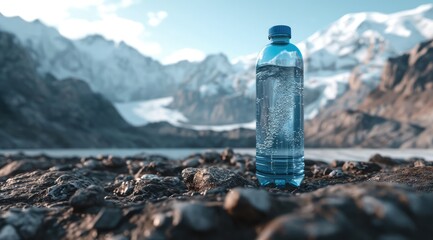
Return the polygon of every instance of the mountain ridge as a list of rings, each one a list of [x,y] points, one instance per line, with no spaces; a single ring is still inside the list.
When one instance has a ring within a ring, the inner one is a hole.
[[[315,118],[306,122],[305,131],[306,146],[315,147],[367,147],[374,148],[379,147],[424,148],[433,146],[432,128],[433,104],[433,51],[433,39],[417,45],[410,51],[399,56],[390,58],[386,64],[379,85],[372,91],[366,94],[365,99],[359,99],[359,104],[352,104],[357,107],[353,109],[336,108],[332,106],[327,108]],[[344,96],[335,103],[340,105],[354,96]]]
[[[182,111],[191,124],[209,125],[228,124],[254,121],[254,111],[245,111],[241,109],[251,109],[249,101],[255,101],[255,66],[254,55],[239,57],[237,63],[231,63],[225,56],[218,54],[209,56],[200,62],[181,62],[169,65],[163,65],[149,57],[143,55],[125,43],[116,43],[99,36],[92,36],[74,41],[63,38],[53,27],[43,28],[44,24],[38,20],[28,24],[17,18],[0,17],[0,29],[15,32],[31,51],[34,58],[38,58],[40,72],[50,72],[59,79],[74,77],[86,80],[94,91],[99,92],[113,102],[124,102],[151,99],[169,96],[176,97],[171,107]],[[361,99],[378,85],[384,62],[390,57],[397,56],[416,44],[433,36],[433,9],[433,4],[427,4],[411,10],[388,14],[370,12],[346,14],[322,30],[317,32],[298,44],[305,57],[305,93],[306,97],[305,114],[306,119],[310,119],[317,115],[322,109],[345,95],[352,95],[357,99]],[[349,80],[355,73],[358,82],[364,86],[364,91],[352,92]],[[43,29],[32,38],[27,35],[33,31],[22,31],[31,28],[32,23]],[[55,49],[58,44],[60,51],[48,52],[51,45]],[[15,23],[8,26],[8,22],[20,22],[20,27],[13,27]],[[42,30],[51,33],[40,37]],[[352,108],[359,102],[354,101]],[[232,106],[239,106],[235,110]]]

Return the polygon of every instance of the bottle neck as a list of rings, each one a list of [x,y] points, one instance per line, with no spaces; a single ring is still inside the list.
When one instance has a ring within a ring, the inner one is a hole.
[[[274,36],[270,37],[270,39],[271,43],[280,44],[289,44],[290,42],[290,37],[285,35],[276,35],[278,36]]]

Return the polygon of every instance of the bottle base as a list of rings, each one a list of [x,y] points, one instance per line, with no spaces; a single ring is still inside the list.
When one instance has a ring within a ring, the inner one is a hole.
[[[264,186],[274,184],[276,187],[283,188],[287,185],[290,185],[295,187],[299,187],[301,183],[304,178],[304,157],[302,156],[295,157],[279,156],[256,156],[256,175],[260,185]]]
[[[259,173],[257,171],[256,176],[261,186],[265,186],[274,184],[275,186],[279,188],[283,188],[287,186],[288,185],[296,187],[299,187],[304,177],[304,175],[292,176],[282,175],[278,175]]]

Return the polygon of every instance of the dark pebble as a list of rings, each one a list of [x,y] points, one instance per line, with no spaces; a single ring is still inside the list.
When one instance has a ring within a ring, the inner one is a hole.
[[[94,221],[91,225],[91,227],[100,230],[107,230],[115,228],[120,222],[123,216],[122,214],[122,210],[118,208],[102,208],[99,212],[97,216],[95,217]]]
[[[271,199],[268,193],[263,190],[243,188],[235,188],[227,194],[225,198],[224,207],[229,214],[235,218],[241,220],[249,222],[257,222],[261,220],[270,213],[271,209]]]

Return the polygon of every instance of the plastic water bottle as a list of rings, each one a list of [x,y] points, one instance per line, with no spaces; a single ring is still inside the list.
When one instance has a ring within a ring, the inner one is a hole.
[[[261,185],[274,184],[278,187],[283,187],[287,184],[295,186],[299,186],[304,177],[304,145],[303,100],[303,62],[301,53],[297,47],[290,43],[291,35],[291,27],[282,25],[270,27],[268,37],[270,42],[259,54],[256,66],[256,125],[256,175]]]

